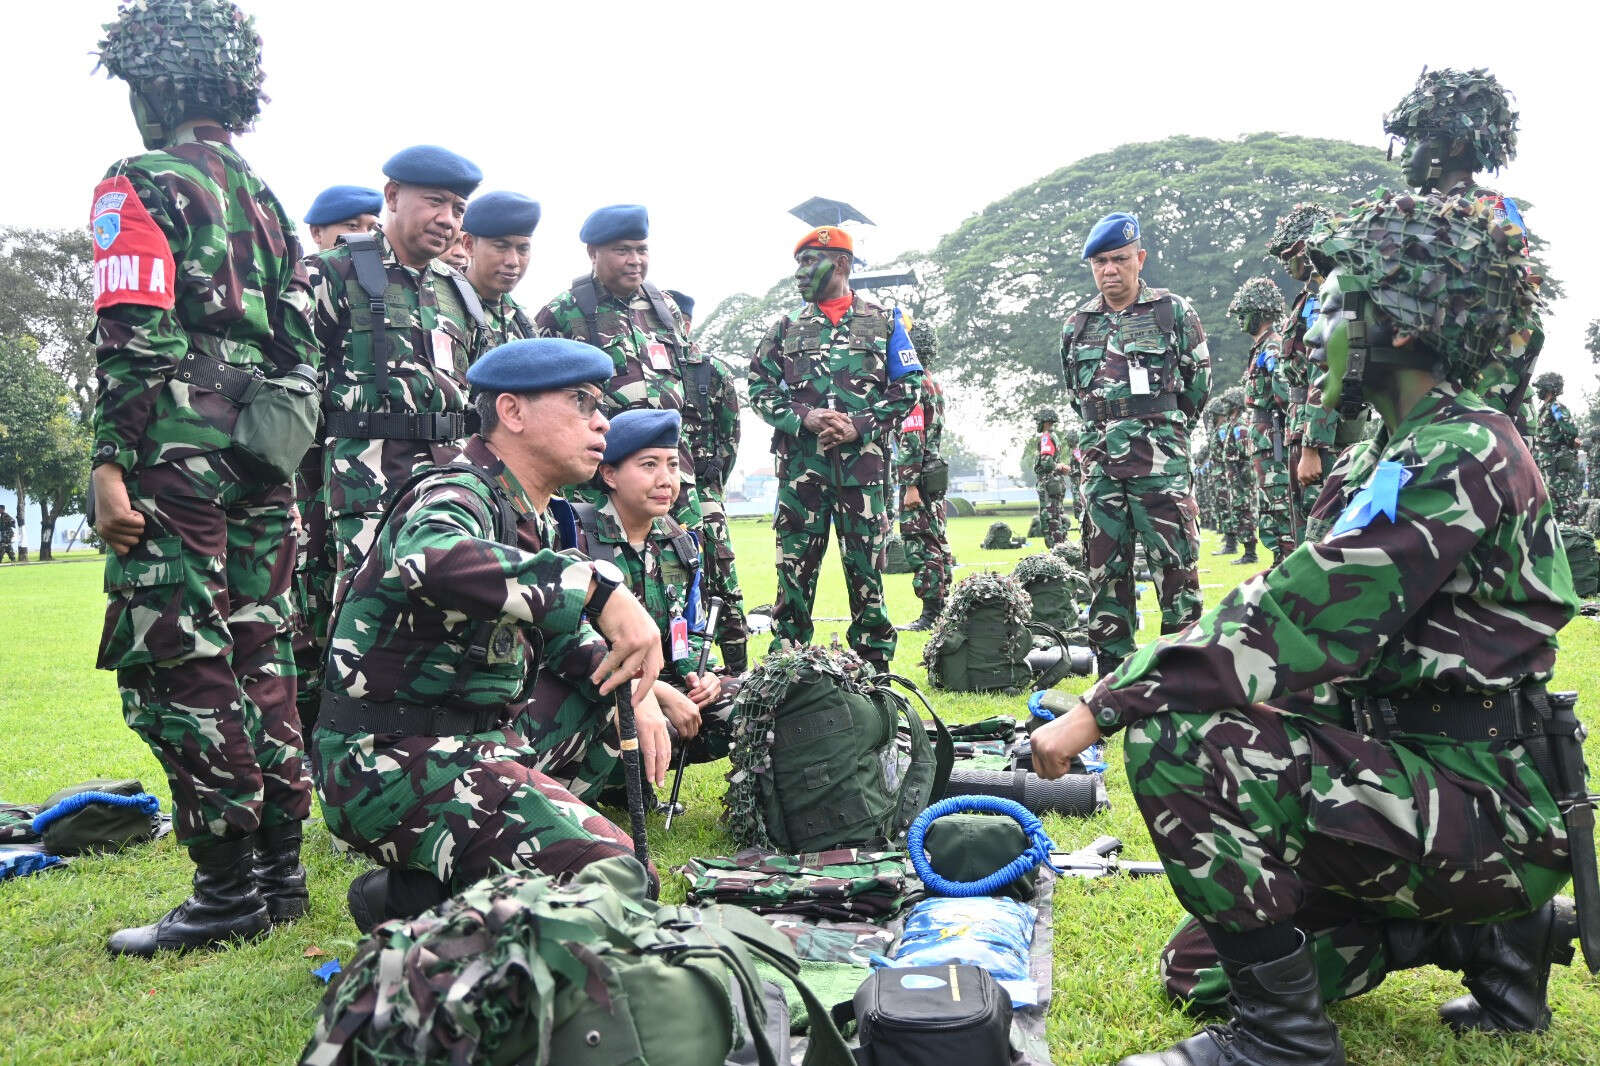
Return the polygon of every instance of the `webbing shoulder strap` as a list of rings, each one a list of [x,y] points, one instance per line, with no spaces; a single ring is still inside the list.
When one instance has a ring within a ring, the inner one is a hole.
[[[677,321],[673,316],[662,291],[646,280],[642,286],[657,317],[671,333],[671,342],[676,354],[680,355],[687,347],[687,343],[678,330]]]
[[[521,339],[529,339],[536,336],[532,323],[522,308],[518,307],[513,310],[512,317],[515,323]]]
[[[389,410],[389,382],[392,341],[387,314],[387,299],[388,277],[374,233],[368,232],[358,234],[348,233],[340,235],[339,242],[349,247],[352,266],[358,283],[368,297],[368,310],[373,326],[371,331],[375,386],[381,410]]]
[[[711,358],[707,357],[701,362],[688,364],[684,369],[684,382],[690,386],[689,397],[697,412],[703,417],[709,413],[709,397],[712,374]]]
[[[698,571],[701,564],[701,553],[696,535],[669,515],[664,517],[664,523],[669,533],[671,544],[681,563],[692,571]]]
[[[475,289],[465,277],[457,272],[450,272],[449,277],[466,311],[480,331],[487,329],[487,320],[481,300]]]
[[[600,539],[599,509],[592,503],[577,501],[569,501],[568,505],[579,529],[583,530],[584,538],[583,548],[590,559],[615,563],[617,558],[615,546]]]
[[[585,321],[586,341],[596,347],[601,347],[597,325],[598,292],[592,275],[583,275],[573,280],[570,286],[570,291]]]
[[[1152,306],[1152,315],[1159,329],[1175,342],[1175,318],[1174,301],[1170,293],[1164,293]]]

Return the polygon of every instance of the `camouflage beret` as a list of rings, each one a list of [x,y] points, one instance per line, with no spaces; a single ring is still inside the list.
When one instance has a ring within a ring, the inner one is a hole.
[[[1508,349],[1508,338],[1526,322],[1536,322],[1541,305],[1537,283],[1528,269],[1520,226],[1497,219],[1491,205],[1461,196],[1386,194],[1375,200],[1358,203],[1333,226],[1312,236],[1317,253],[1371,296],[1372,301],[1404,332],[1414,335],[1445,361],[1447,377],[1463,380]]]
[[[1496,171],[1515,157],[1517,112],[1512,109],[1509,94],[1486,69],[1479,68],[1463,72],[1447,68],[1435,71],[1424,70],[1413,88],[1385,118],[1384,131],[1408,141],[1436,136],[1464,137],[1469,140],[1481,166]]]
[[[1550,391],[1560,395],[1564,388],[1564,379],[1561,374],[1554,372],[1546,372],[1534,379],[1533,386],[1537,392]]]
[[[260,45],[253,19],[228,0],[127,0],[119,9],[116,21],[102,25],[106,36],[99,42],[98,67],[131,84],[169,127],[191,117],[213,118],[229,130],[246,129],[257,117],[264,100]]]
[[[1265,276],[1256,276],[1245,281],[1236,292],[1231,301],[1227,311],[1229,315],[1244,319],[1257,314],[1277,318],[1285,312],[1285,302],[1281,292],[1273,280]]]
[[[1331,217],[1332,212],[1322,205],[1314,202],[1302,202],[1295,205],[1279,219],[1267,246],[1268,255],[1281,259],[1298,243],[1306,239],[1315,227]]]

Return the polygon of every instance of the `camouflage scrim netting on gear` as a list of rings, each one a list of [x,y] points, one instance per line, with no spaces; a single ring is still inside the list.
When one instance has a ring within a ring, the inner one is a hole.
[[[1558,395],[1564,390],[1564,379],[1561,374],[1551,371],[1541,374],[1533,380],[1533,385],[1536,392],[1550,391]]]
[[[1296,204],[1278,220],[1267,246],[1268,255],[1281,259],[1298,243],[1307,239],[1318,225],[1326,222],[1333,214],[1327,207],[1315,202],[1302,202]]]
[[[1522,228],[1497,218],[1490,205],[1464,197],[1386,193],[1378,199],[1358,203],[1330,229],[1313,235],[1317,255],[1359,285],[1402,332],[1413,335],[1446,363],[1446,377],[1470,388],[1482,367],[1508,351],[1507,342],[1514,332],[1537,322],[1542,305],[1536,282],[1529,270]]]
[[[1413,88],[1385,118],[1384,132],[1408,141],[1439,136],[1468,139],[1482,167],[1497,171],[1515,157],[1517,112],[1512,109],[1510,95],[1484,67],[1462,72],[1448,68],[1434,71],[1424,70]]]
[[[1069,566],[1075,570],[1081,571],[1085,569],[1084,553],[1080,543],[1069,541],[1064,541],[1057,544],[1051,549],[1052,553],[1061,557]]]
[[[983,691],[1023,686],[1032,678],[1025,659],[1033,644],[1025,624],[1032,618],[1032,599],[1013,576],[984,571],[969,575],[957,583],[924,648],[922,660],[934,687],[958,691]]]
[[[1023,557],[1013,569],[1011,576],[1031,599],[1031,620],[1048,624],[1063,629],[1074,629],[1078,623],[1078,607],[1089,604],[1090,586],[1087,576],[1071,566],[1063,555],[1053,550]]]
[[[1285,304],[1282,294],[1272,279],[1264,276],[1256,276],[1245,281],[1235,293],[1227,310],[1228,315],[1244,321],[1257,315],[1275,320],[1284,314]]]
[[[170,127],[187,118],[201,115],[214,119],[230,130],[244,130],[254,121],[267,98],[262,91],[261,43],[253,19],[228,0],[133,0],[120,7],[116,21],[104,25],[105,37],[99,44],[99,67],[134,86]]]
[[[1235,385],[1224,390],[1213,399],[1211,406],[1216,408],[1220,414],[1227,415],[1242,409],[1244,405],[1244,393],[1242,387]]]

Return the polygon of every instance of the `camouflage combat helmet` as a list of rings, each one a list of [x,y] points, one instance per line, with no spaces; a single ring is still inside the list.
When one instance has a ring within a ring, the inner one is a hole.
[[[1558,395],[1564,390],[1564,379],[1561,374],[1554,372],[1546,372],[1534,379],[1533,384],[1536,393],[1551,392]]]
[[[1295,245],[1307,239],[1318,225],[1325,222],[1332,216],[1332,212],[1321,204],[1313,202],[1303,202],[1295,205],[1279,219],[1267,246],[1268,255],[1283,259]]]
[[[908,331],[909,337],[920,358],[925,361],[935,359],[938,353],[938,343],[936,331],[922,319],[918,318],[913,322]]]
[[[1512,109],[1509,95],[1488,70],[1480,68],[1463,72],[1447,68],[1435,71],[1423,70],[1415,86],[1385,118],[1384,131],[1409,142],[1434,137],[1467,138],[1481,166],[1496,171],[1515,157],[1517,112]]]
[[[1046,424],[1059,422],[1059,418],[1056,411],[1052,408],[1041,408],[1036,412],[1035,417],[1036,424],[1041,427]]]
[[[246,129],[258,115],[264,100],[260,45],[253,19],[228,0],[127,0],[119,10],[116,21],[103,25],[105,36],[99,45],[99,63],[110,75],[125,80],[168,132],[187,119],[200,116],[213,119],[229,130]]]
[[[1213,404],[1217,406],[1224,416],[1242,409],[1244,405],[1244,395],[1242,387],[1235,385],[1224,390],[1213,399]]]
[[[1226,312],[1247,326],[1252,319],[1265,318],[1275,320],[1284,314],[1285,303],[1281,292],[1272,280],[1265,276],[1256,276],[1245,281],[1235,293]]]
[[[1081,431],[1079,427],[1074,424],[1063,429],[1061,433],[1062,441],[1069,447],[1075,447],[1080,443],[1081,437]]]
[[[1490,205],[1459,196],[1384,193],[1379,199],[1358,203],[1332,227],[1311,237],[1320,255],[1342,272],[1345,293],[1364,292],[1398,329],[1419,339],[1444,366],[1445,378],[1470,385],[1479,370],[1498,356],[1510,354],[1507,338],[1525,322],[1536,321],[1541,304],[1536,283],[1528,271],[1519,226],[1497,220]]]

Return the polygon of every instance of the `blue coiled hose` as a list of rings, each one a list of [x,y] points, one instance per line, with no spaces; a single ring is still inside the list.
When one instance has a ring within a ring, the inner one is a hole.
[[[909,829],[907,844],[913,868],[928,890],[936,895],[960,898],[994,895],[998,891],[1043,863],[1058,873],[1063,872],[1049,861],[1049,855],[1057,847],[1044,831],[1040,819],[1018,802],[1001,797],[985,795],[948,796],[919,813]],[[965,882],[950,881],[933,870],[926,854],[924,840],[928,826],[940,817],[959,812],[980,812],[1006,815],[1018,822],[1031,843],[1027,849],[1001,869],[977,881]]]
[[[77,812],[92,803],[102,803],[114,806],[135,807],[142,809],[146,814],[153,816],[159,812],[159,800],[151,794],[144,793],[128,796],[100,791],[87,791],[70,796],[35,816],[32,821],[32,832],[42,834],[49,825],[62,818]]]

